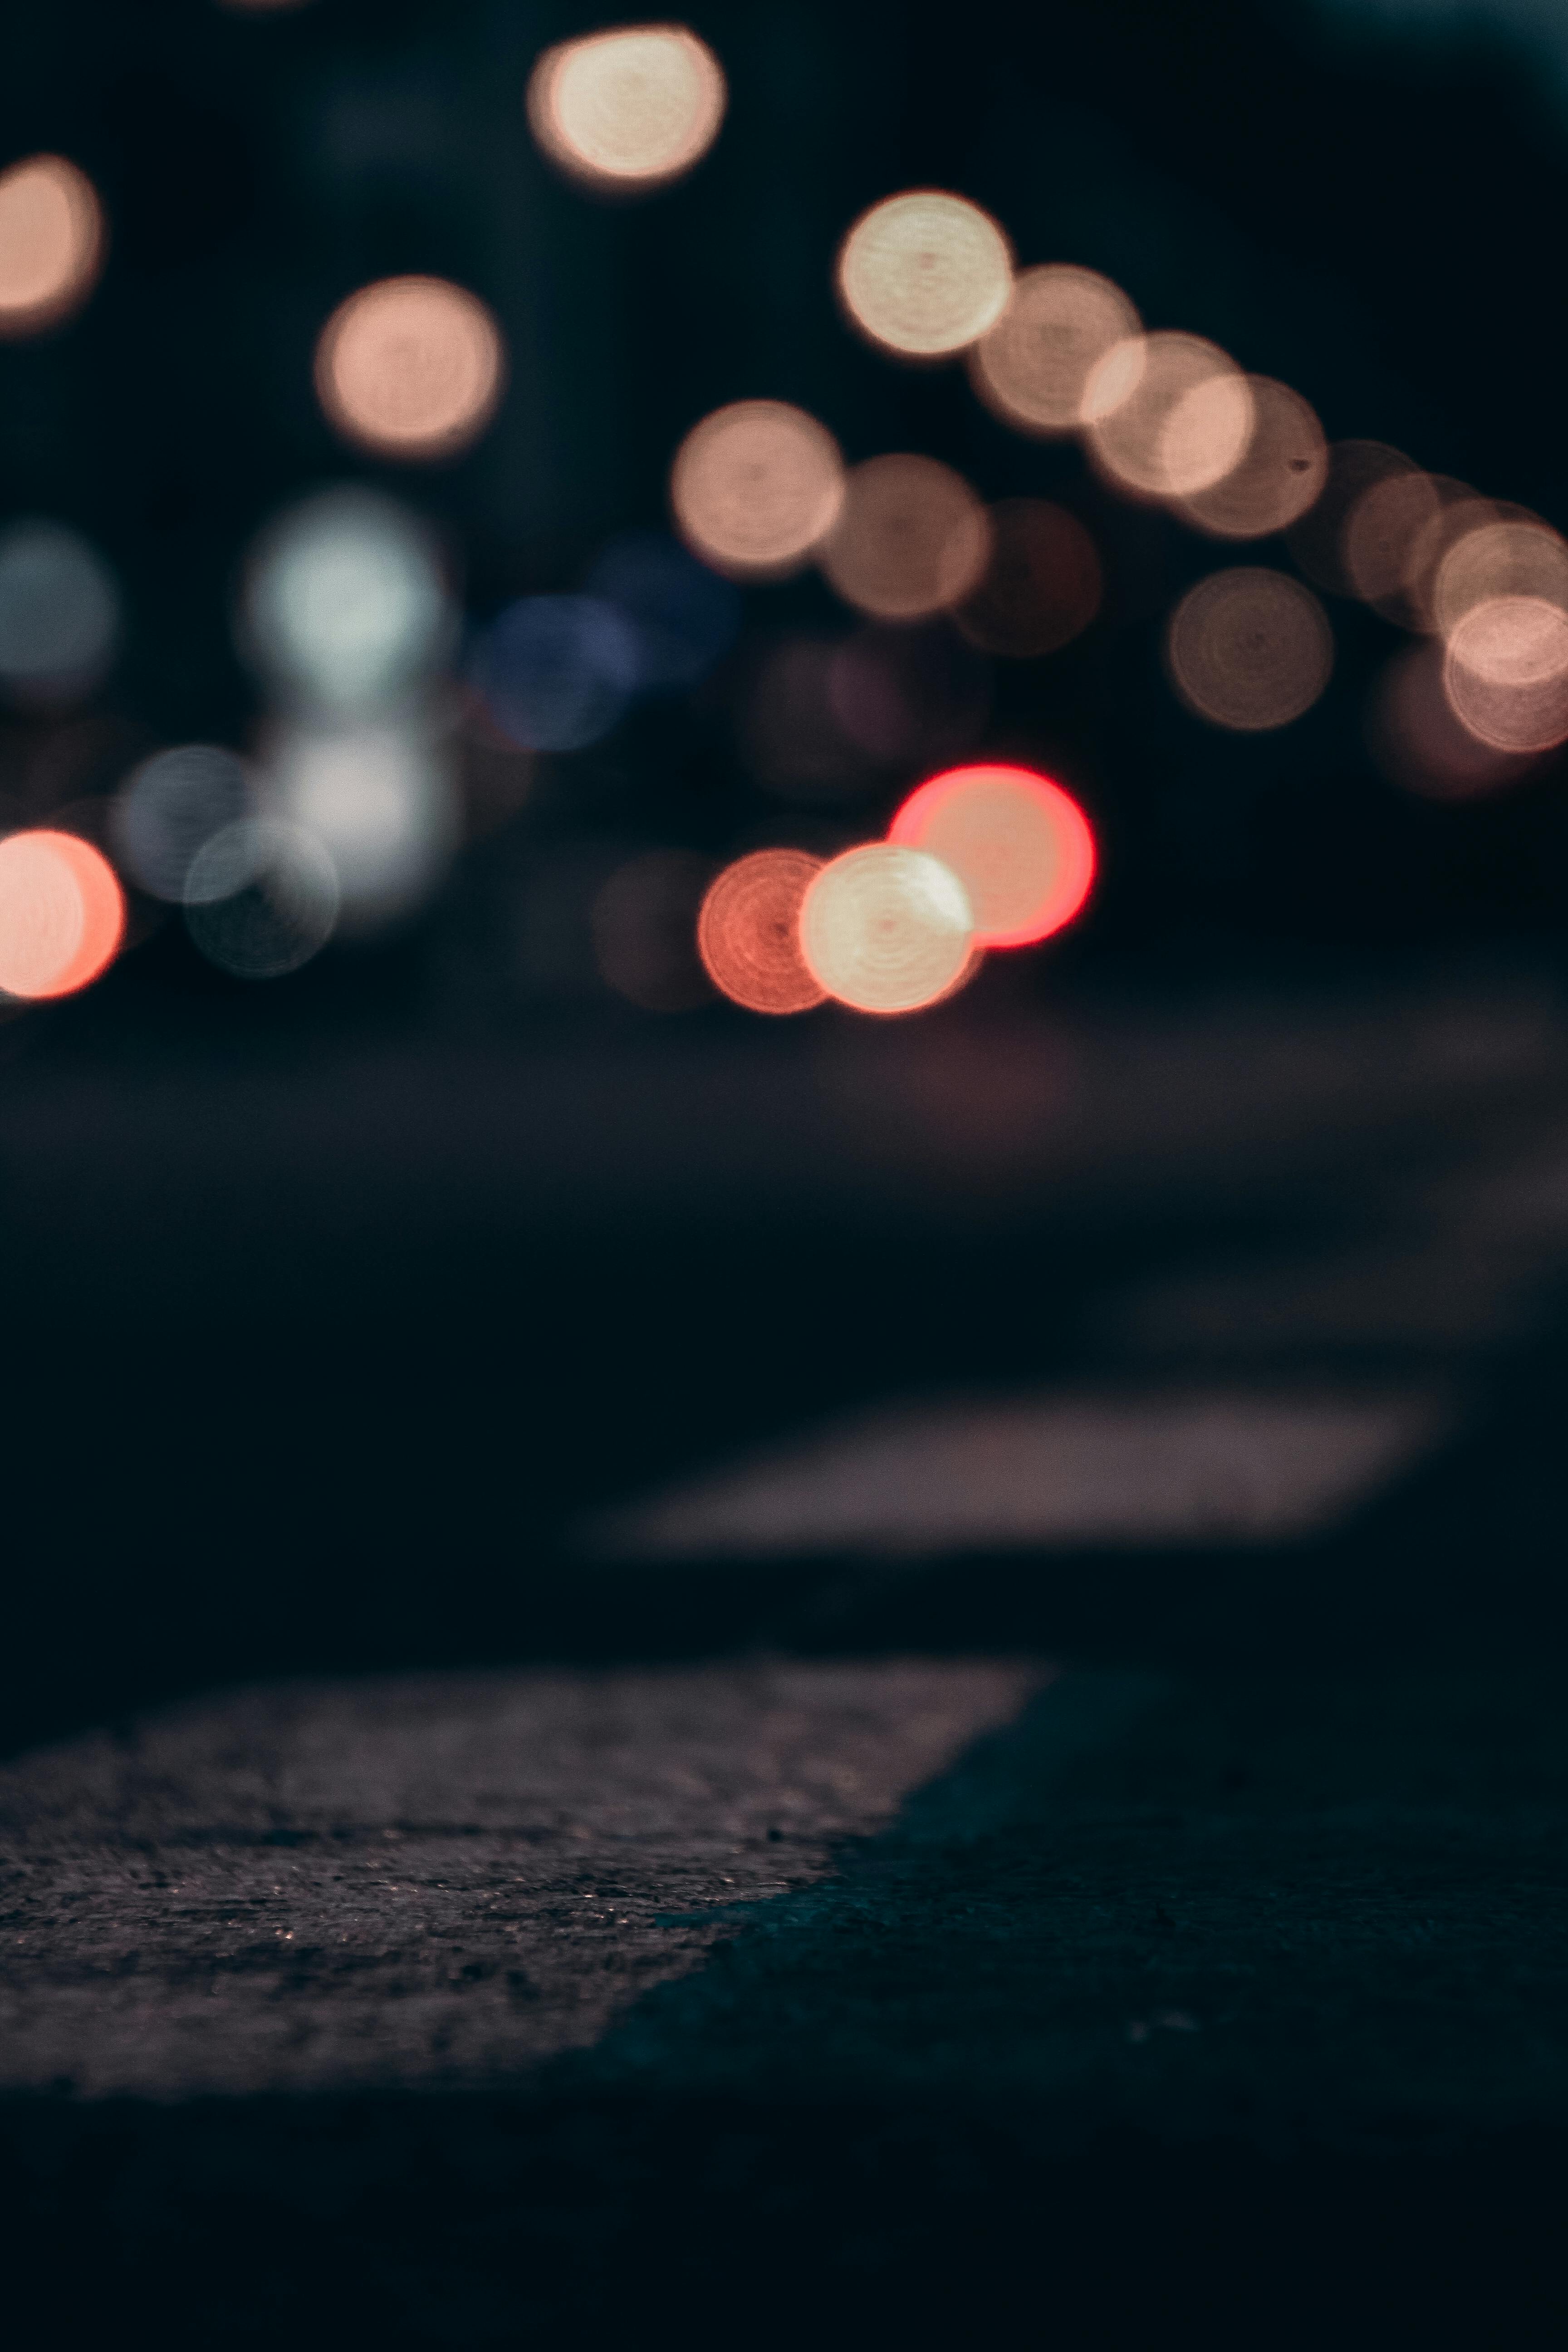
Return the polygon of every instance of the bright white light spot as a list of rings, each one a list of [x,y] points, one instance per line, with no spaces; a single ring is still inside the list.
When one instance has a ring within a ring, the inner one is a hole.
[[[456,617],[433,537],[422,522],[394,500],[360,489],[342,489],[324,494],[287,512],[264,533],[253,551],[245,588],[241,628],[243,647],[273,687],[295,703],[338,716],[366,716],[395,707],[439,667],[456,638]]]

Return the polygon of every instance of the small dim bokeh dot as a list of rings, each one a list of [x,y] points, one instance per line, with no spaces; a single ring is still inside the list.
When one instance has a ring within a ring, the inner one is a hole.
[[[669,495],[675,523],[690,550],[721,572],[735,578],[777,579],[803,567],[837,522],[845,494],[845,466],[835,438],[808,413],[784,403],[754,399],[732,404],[704,417],[685,437],[672,464]]]
[[[1216,726],[1238,732],[1264,731],[1284,726],[1302,715],[1320,698],[1331,676],[1333,656],[1332,635],[1325,614],[1310,590],[1283,573],[1260,567],[1237,567],[1208,575],[1185,594],[1172,615],[1167,635],[1167,660],[1176,691],[1191,711]]]
[[[12,165],[0,175],[0,337],[16,339],[41,332],[67,318],[85,301],[99,277],[106,244],[102,208],[91,183],[73,163],[56,154],[41,154]]]
[[[805,893],[824,862],[803,851],[780,848],[754,852],[728,866],[709,888],[698,916],[698,947],[703,964],[714,985],[734,1003],[761,1014],[787,1015],[809,1010],[824,1001],[825,992],[806,967],[799,942],[800,914]]]
[[[843,600],[876,618],[904,621],[919,619],[953,606],[972,593],[983,577],[991,550],[991,530],[984,506],[963,476],[935,459],[914,454],[891,454],[869,459],[850,472],[839,520],[819,553],[820,569]]]
[[[723,120],[727,94],[723,70],[710,48],[686,27],[673,25],[647,25],[611,28],[543,51],[530,79],[526,100],[530,125],[543,153],[565,174],[605,194],[626,194],[660,187],[688,173],[710,148]]]
[[[1058,784],[1034,771],[1008,765],[977,764],[939,774],[918,788],[898,810],[889,831],[889,840],[930,852],[958,875],[970,901],[977,946],[1009,949],[1037,943],[1064,927],[1082,909],[1092,885],[1097,864],[1093,835],[1081,809]]]
[[[412,461],[454,456],[476,439],[491,419],[503,389],[505,361],[500,333],[488,309],[477,297],[440,278],[405,277],[381,280],[350,296],[331,317],[317,346],[314,380],[326,417],[342,436],[380,456]]]
[[[108,967],[119,947],[124,931],[124,900],[111,866],[95,847],[73,835],[48,828],[14,834],[0,842],[0,991],[16,999],[40,1000],[66,995],[86,986]]]
[[[975,960],[973,913],[963,886],[949,866],[922,849],[880,842],[847,851],[826,866],[814,878],[802,903],[799,938],[805,965],[826,994],[856,1010],[884,1015],[919,1011],[950,994],[968,977]]]
[[[1089,452],[1103,475],[1122,492],[1152,499],[1189,499],[1218,483],[1243,461],[1254,429],[1254,406],[1247,378],[1218,347],[1194,335],[1168,331],[1131,338],[1111,347],[1091,370],[1084,393],[1083,419]]]
[[[955,353],[979,340],[1003,315],[1012,287],[1012,257],[1006,236],[987,213],[961,196],[939,190],[919,190],[886,199],[860,216],[845,238],[837,262],[837,287],[845,310],[855,326],[877,345],[907,357],[930,359]]]
[[[1113,345],[1137,337],[1142,323],[1131,303],[1118,287],[1094,271],[1070,265],[1049,264],[1030,268],[1018,274],[1008,303],[994,325],[972,348],[969,365],[976,393],[1006,422],[1032,435],[1066,435],[1079,425],[1088,376]]]
[[[1101,567],[1093,538],[1075,515],[1047,500],[1020,499],[1002,501],[989,509],[991,546],[984,572],[969,596],[953,610],[954,624],[972,643],[990,654],[1015,658],[1035,657],[1058,651],[1089,625],[1099,611],[1102,591]]]

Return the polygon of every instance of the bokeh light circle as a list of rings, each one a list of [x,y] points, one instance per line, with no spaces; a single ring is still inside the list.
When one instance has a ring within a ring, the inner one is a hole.
[[[1507,595],[1489,599],[1465,612],[1447,638],[1444,688],[1457,719],[1479,740],[1508,753],[1539,753],[1568,740],[1568,612],[1541,597]]]
[[[1185,594],[1172,615],[1165,642],[1170,674],[1180,698],[1195,715],[1232,731],[1264,731],[1284,726],[1302,715],[1320,698],[1331,674],[1334,641],[1327,618],[1311,591],[1283,573],[1259,567],[1237,567],[1208,575]]]
[[[953,991],[971,971],[975,953],[973,914],[963,886],[949,866],[927,852],[900,844],[880,843],[851,849],[834,859],[813,878],[801,906],[799,935],[804,963],[826,995],[858,1011],[880,1014],[905,1013],[935,1003]]]
[[[704,966],[714,985],[731,1000],[755,1013],[783,1016],[808,1010],[824,1001],[825,992],[807,968],[800,947],[799,922],[805,896],[824,861],[792,848],[753,852],[727,866],[710,887],[698,915],[698,947]]]
[[[456,636],[457,616],[434,537],[426,523],[398,502],[374,491],[354,488],[326,491],[285,512],[258,537],[247,569],[240,624],[244,651],[272,686],[291,700],[333,713],[361,713],[389,708],[415,691],[445,659]]]
[[[954,624],[973,644],[990,654],[1015,658],[1035,657],[1057,651],[1089,626],[1100,608],[1103,577],[1097,549],[1086,527],[1072,513],[1047,500],[1021,499],[1001,501],[988,510],[992,546],[984,573],[972,593],[953,610]]]
[[[1257,538],[1289,529],[1310,508],[1321,493],[1328,477],[1328,445],[1314,410],[1293,388],[1268,378],[1247,377],[1253,414],[1251,434],[1239,461],[1216,481],[1178,501],[1183,520],[1213,537],[1237,541]]]
[[[478,437],[493,415],[504,386],[504,349],[499,329],[487,307],[473,294],[439,278],[410,276],[381,280],[351,295],[330,318],[318,344],[314,372],[318,394],[328,419],[343,437],[384,457],[413,461],[454,456]]]
[[[57,154],[41,154],[15,164],[0,174],[0,338],[18,339],[41,332],[69,316],[87,299],[100,271],[105,247],[103,212],[93,185],[74,163]]]
[[[889,828],[889,840],[931,853],[959,877],[970,902],[977,947],[1013,948],[1037,943],[1061,929],[1082,909],[1093,883],[1097,862],[1094,837],[1081,808],[1058,784],[1035,771],[1007,764],[976,764],[950,771],[923,782],[900,807]]]
[[[596,598],[578,595],[543,595],[521,599],[503,610],[479,636],[468,673],[497,728],[521,750],[563,752],[582,750],[607,734],[620,719],[639,681],[641,651],[636,627],[616,607]]]
[[[0,990],[14,998],[33,1001],[60,997],[85,987],[106,969],[117,951],[124,932],[124,899],[111,866],[97,849],[76,835],[49,828],[13,834],[0,842]]]
[[[838,445],[826,428],[805,412],[783,402],[755,400],[734,403],[704,417],[687,436],[673,459],[669,499],[677,528],[693,551],[721,572],[735,578],[778,578],[800,568],[835,527],[845,498],[845,468]]]
[[[975,588],[984,572],[991,550],[991,529],[984,504],[962,476],[935,459],[917,455],[889,453],[854,467],[847,478],[841,514],[818,559],[823,573],[842,599],[877,618],[910,621],[957,604]]]
[[[1537,519],[1500,519],[1479,521],[1447,548],[1431,584],[1431,621],[1438,633],[1447,637],[1468,611],[1491,599],[1505,596],[1533,597],[1568,611],[1568,545],[1560,534]]]
[[[353,727],[334,730],[291,729],[279,732],[268,746],[261,779],[268,814],[313,836],[327,853],[337,882],[342,927],[366,932],[391,922],[426,900],[441,878],[457,841],[458,817],[451,779],[432,747],[411,729]]]
[[[1220,348],[1194,334],[1165,331],[1131,338],[1111,347],[1093,367],[1085,386],[1082,414],[1089,451],[1102,474],[1122,491],[1156,499],[1189,499],[1216,484],[1242,462],[1254,432],[1254,404],[1247,379]]]
[[[723,119],[727,94],[724,72],[710,48],[683,26],[657,24],[615,28],[559,45],[542,54],[530,79],[526,103],[531,128],[543,152],[567,175],[604,192],[627,194],[665,185],[690,170],[710,148]]]
[[[1012,254],[1005,233],[983,208],[954,194],[930,189],[907,192],[876,204],[853,225],[840,247],[837,273],[839,294],[849,319],[868,340],[902,356],[930,358],[952,354],[974,342],[1003,316],[1012,287]]]
[[[970,376],[980,397],[1008,424],[1034,435],[1066,435],[1079,425],[1087,381],[1097,363],[1115,344],[1135,338],[1142,329],[1137,311],[1119,287],[1094,271],[1070,265],[1048,264],[1030,268],[1018,274],[1004,312],[969,353]]]
[[[113,574],[89,542],[65,526],[44,520],[26,520],[0,531],[0,682],[17,701],[37,704],[66,704],[89,694],[106,677],[115,654],[121,625],[121,597]]]
[[[251,784],[247,764],[232,751],[210,744],[187,744],[161,751],[142,762],[121,784],[111,808],[110,822],[114,845],[125,870],[141,888],[164,902],[181,903],[192,862],[205,842],[251,812]]]
[[[301,967],[327,942],[336,923],[340,901],[338,879],[329,852],[311,833],[297,825],[265,816],[243,818],[206,842],[193,862],[186,880],[184,921],[195,944],[209,961],[240,979],[265,979],[283,976]]]

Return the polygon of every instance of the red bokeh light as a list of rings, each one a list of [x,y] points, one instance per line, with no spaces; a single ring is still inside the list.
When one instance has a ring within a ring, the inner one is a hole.
[[[1094,836],[1081,808],[1060,786],[1036,772],[1017,766],[987,764],[962,767],[942,773],[921,785],[900,806],[889,831],[891,842],[924,849],[942,860],[963,881],[975,913],[975,944],[990,949],[1025,946],[1041,941],[1071,921],[1087,901],[1098,865]]]
[[[0,843],[0,988],[15,998],[36,1000],[60,997],[85,987],[106,969],[119,949],[124,930],[125,903],[112,867],[97,849],[75,835],[50,828],[15,834]]]

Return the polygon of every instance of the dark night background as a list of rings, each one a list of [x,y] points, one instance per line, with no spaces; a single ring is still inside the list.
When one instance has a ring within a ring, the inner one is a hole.
[[[987,498],[1045,494],[1083,516],[1105,561],[1106,608],[1084,637],[1046,661],[1002,666],[983,746],[1050,768],[1094,815],[1105,867],[1088,920],[915,1023],[640,1013],[598,985],[585,940],[587,891],[623,856],[879,831],[919,760],[825,812],[771,800],[739,759],[726,694],[768,632],[851,625],[816,576],[749,592],[732,667],[689,696],[645,704],[595,750],[500,776],[467,745],[473,839],[419,918],[264,986],[228,981],[166,919],[85,996],[0,1024],[0,1315],[7,1567],[0,1741],[11,1756],[174,1699],[287,1675],[766,1655],[1059,1655],[1086,1675],[1174,1676],[1176,1730],[1138,1750],[1140,1803],[1181,1807],[1214,1752],[1290,1751],[1279,1773],[1385,1806],[1364,1866],[1397,1889],[1405,1801],[1558,1811],[1536,1900],[1478,1829],[1471,1891],[1498,1929],[1519,2034],[1561,2035],[1561,1272],[1531,1260],[1528,1307],[1468,1323],[1456,1301],[1493,1243],[1458,1225],[1427,1246],[1421,1189],[1562,1135],[1568,1113],[1561,948],[1568,803],[1562,754],[1494,800],[1442,805],[1388,782],[1365,748],[1367,690],[1401,634],[1335,599],[1336,677],[1321,704],[1277,736],[1222,736],[1183,712],[1162,676],[1159,633],[1174,598],[1228,552],[1098,485],[1074,446],[1012,436],[975,401],[962,366],[902,370],[845,330],[829,275],[847,223],[893,189],[951,185],[994,211],[1025,262],[1069,258],[1115,278],[1151,326],[1194,329],[1310,399],[1331,439],[1368,436],[1568,528],[1567,90],[1550,58],[1478,15],[1448,31],[1302,5],[1069,0],[1047,7],[752,5],[693,12],[731,83],[719,144],[689,180],[646,202],[603,206],[551,174],[526,134],[521,92],[540,47],[603,19],[497,0],[335,0],[252,16],[192,0],[58,0],[7,25],[0,163],[48,149],[79,162],[103,195],[112,242],[98,292],[63,329],[0,350],[0,513],[63,519],[108,555],[127,598],[123,655],[89,709],[0,719],[0,794],[13,824],[102,794],[157,743],[250,740],[258,703],[228,629],[245,547],[280,504],[330,481],[375,481],[435,520],[476,624],[521,593],[576,587],[613,532],[661,524],[669,455],[704,412],[748,395],[801,403],[858,458],[917,448],[957,466]],[[658,2073],[557,2081],[538,2110],[388,2086],[384,2104],[257,2102],[108,2106],[79,2128],[69,2094],[9,2102],[4,2175],[67,2341],[78,2261],[142,2315],[188,2274],[203,2341],[324,2325],[386,2341],[518,2342],[624,2318],[700,2330],[707,2294],[773,2325],[769,2271],[822,2279],[847,2329],[918,2324],[917,2248],[940,2243],[932,2305],[955,2332],[1026,2292],[1045,2209],[1070,2343],[1551,2342],[1563,2313],[1554,2271],[1568,2107],[1502,2113],[1460,2086],[1450,2120],[1388,2147],[1338,2127],[1378,2029],[1332,2014],[1322,2128],[1291,2126],[1267,2179],[1239,2141],[1139,2115],[1075,2156],[1070,2137],[867,2087],[828,1961],[863,1969],[874,1886],[849,1927],[805,1924],[814,1991],[742,1985],[645,2029],[718,2047],[746,2001],[804,2052],[799,2095],[764,2068],[665,2095]],[[902,1579],[836,1568],[670,1571],[585,1565],[570,1534],[581,1515],[763,1438],[886,1394],[1146,1374],[1116,1304],[1144,1281],[1339,1253],[1412,1271],[1408,1304],[1361,1336],[1281,1337],[1262,1377],[1452,1379],[1469,1414],[1452,1451],[1347,1533],[1288,1556],[938,1562]],[[310,389],[320,325],[356,286],[405,270],[449,276],[491,305],[510,345],[510,385],[493,429],[449,465],[382,467],[333,439]],[[449,2301],[442,2268],[596,2272],[607,2300]],[[922,1951],[994,1899],[958,1865],[938,1892],[886,1898]],[[393,2247],[428,2233],[418,2324],[402,2308]],[[1168,1867],[1154,1834],[1104,1865],[1117,1886]],[[1347,1963],[1345,2010],[1401,1996]],[[1457,2044],[1471,2013],[1459,1979],[1433,1997]],[[229,2309],[213,2280],[257,2263],[265,2284]],[[279,2190],[331,2147],[338,2189]],[[953,1966],[994,1981],[1005,1931]],[[1360,1899],[1337,1881],[1321,1894],[1322,1935]],[[972,2030],[958,1990],[931,2035]],[[829,2259],[845,2207],[873,2218]]]

